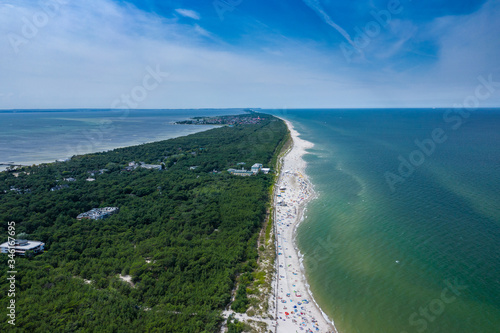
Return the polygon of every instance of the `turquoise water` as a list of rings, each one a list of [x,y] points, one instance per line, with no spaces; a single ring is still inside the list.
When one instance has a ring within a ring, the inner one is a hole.
[[[172,125],[171,122],[187,119],[196,116],[206,116],[225,115],[242,113],[242,109],[226,110],[214,110],[53,110],[28,110],[0,111],[0,163],[13,162],[24,165],[52,162],[58,159],[65,159],[75,155],[101,151],[167,139],[197,132],[213,128],[213,126],[179,125]]]
[[[500,332],[500,110],[477,110],[466,119],[450,118],[456,114],[441,110],[291,110],[284,112],[268,111],[290,119],[303,138],[316,144],[305,158],[308,162],[307,172],[320,197],[309,204],[304,222],[299,227],[297,234],[298,246],[303,254],[306,273],[315,298],[342,333],[465,332]],[[416,165],[412,174],[399,174],[400,156],[410,163],[410,156]],[[402,178],[396,183],[386,179],[389,172]],[[416,145],[415,140],[426,142],[425,153]],[[433,133],[438,140],[432,147]]]

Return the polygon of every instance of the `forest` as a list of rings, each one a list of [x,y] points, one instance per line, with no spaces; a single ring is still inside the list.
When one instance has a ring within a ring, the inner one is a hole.
[[[7,241],[9,222],[15,221],[16,237],[45,242],[44,254],[16,256],[16,326],[9,325],[2,309],[1,332],[217,332],[222,322],[221,312],[229,304],[237,277],[256,268],[258,233],[262,227],[270,199],[270,187],[274,180],[274,172],[246,177],[232,176],[225,170],[243,166],[249,169],[255,162],[274,169],[277,156],[287,136],[287,128],[283,121],[270,115],[254,114],[260,118],[255,124],[239,124],[221,127],[179,138],[104,152],[72,157],[69,161],[38,165],[0,173],[0,243]],[[0,307],[5,310],[8,305],[8,256],[0,253]],[[80,213],[99,207],[119,207],[119,212],[103,220],[75,219]],[[127,168],[132,161],[163,166],[159,169]]]

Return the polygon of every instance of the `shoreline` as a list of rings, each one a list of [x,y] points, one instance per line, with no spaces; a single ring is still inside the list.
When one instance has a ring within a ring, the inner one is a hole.
[[[33,140],[30,135],[20,134],[16,130],[11,131],[25,141],[22,147],[12,148],[8,137],[0,137],[1,142],[6,148],[0,162],[7,165],[0,166],[0,172],[6,171],[9,166],[35,166],[52,163],[69,159],[74,156],[98,153],[145,144],[158,142],[192,134],[220,127],[220,125],[186,126],[174,126],[172,122],[187,120],[197,116],[210,117],[220,117],[249,114],[239,109],[205,109],[187,109],[183,110],[173,109],[129,109],[126,114],[117,109],[48,109],[44,110],[32,109],[19,110],[13,109],[0,111],[4,115],[15,114],[43,114],[35,119],[53,114],[58,114],[46,119],[51,121],[46,127],[59,130],[48,133],[42,132],[41,140]],[[91,119],[109,120],[108,124],[96,123],[90,125],[84,122],[78,124],[68,129],[59,129],[60,123],[54,120],[62,117],[59,113],[71,113],[64,119],[69,120],[79,119],[81,113],[91,112]],[[128,126],[117,125],[127,119],[129,112],[139,116],[141,111],[152,111],[141,117],[140,121],[144,126],[154,123],[162,123],[168,127],[156,126],[154,132],[140,128],[138,133],[131,133],[135,129]],[[16,117],[13,124],[20,129],[24,129],[23,118]],[[50,143],[38,144],[50,138]],[[68,138],[70,131],[72,135]],[[140,134],[136,138],[135,134]]]
[[[292,139],[292,146],[281,159],[281,169],[275,185],[275,190],[273,194],[274,218],[274,231],[276,238],[276,254],[275,275],[273,279],[273,292],[275,304],[276,333],[286,333],[301,330],[305,332],[327,332],[338,333],[333,322],[321,309],[312,295],[306,277],[303,265],[303,257],[298,248],[295,241],[297,228],[304,219],[307,203],[318,197],[305,172],[307,164],[302,157],[307,153],[306,149],[313,148],[313,143],[301,139],[290,121],[280,118],[286,123]]]
[[[127,143],[124,145],[120,144],[120,145],[101,146],[96,149],[92,149],[88,151],[82,151],[66,150],[70,153],[63,155],[58,155],[56,154],[49,158],[49,157],[28,162],[23,161],[19,162],[15,161],[11,163],[0,163],[0,172],[5,172],[11,166],[17,168],[37,166],[49,164],[65,162],[71,160],[73,157],[108,152],[113,150],[126,148],[164,141],[202,132],[212,129],[217,128],[222,126],[206,125],[202,125],[210,128],[199,130],[192,132],[181,133],[178,135],[171,137],[159,139],[155,139],[152,141],[140,141]],[[83,140],[80,142],[86,143],[87,141]]]
[[[321,309],[312,295],[303,266],[303,257],[296,244],[295,239],[298,226],[304,219],[307,203],[316,198],[317,195],[305,172],[307,164],[302,158],[307,153],[306,149],[313,148],[313,144],[300,138],[292,123],[285,119],[278,117],[285,123],[290,133],[291,139],[291,146],[279,159],[279,174],[272,197],[273,213],[273,230],[275,238],[275,264],[271,287],[271,292],[268,302],[272,307],[268,310],[272,317],[268,319],[251,316],[240,315],[240,319],[247,319],[265,322],[269,327],[273,327],[276,333],[304,332],[338,333],[333,322]],[[56,160],[49,162],[43,162],[32,165],[52,164],[64,161]],[[106,151],[140,145],[141,144],[113,148]],[[285,186],[286,190],[280,192],[280,186]],[[278,205],[281,200],[286,206]],[[175,136],[181,137],[192,133]],[[160,142],[168,139],[151,142]],[[225,311],[227,316],[230,311]],[[86,153],[92,154],[97,152]]]

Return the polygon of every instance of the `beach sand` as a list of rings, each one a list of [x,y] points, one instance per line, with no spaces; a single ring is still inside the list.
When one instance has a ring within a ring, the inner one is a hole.
[[[275,280],[273,284],[274,290],[274,315],[277,320],[276,332],[280,333],[303,332],[337,332],[332,322],[327,319],[315,302],[310,294],[304,273],[301,268],[299,253],[294,241],[296,228],[301,221],[305,204],[316,196],[305,174],[307,164],[301,157],[307,153],[306,149],[312,148],[313,144],[298,137],[299,133],[295,130],[290,122],[283,119],[289,128],[293,141],[293,146],[283,158],[280,176],[277,182],[274,197],[274,228],[276,239],[276,245],[277,255]]]
[[[236,319],[248,323],[263,323],[267,328],[266,332],[271,331],[277,333],[313,332],[326,333],[338,333],[332,321],[327,318],[311,296],[301,263],[300,255],[295,243],[295,232],[302,219],[305,205],[316,196],[314,191],[306,176],[305,171],[307,164],[302,158],[307,149],[314,147],[312,143],[299,138],[299,134],[288,120],[282,119],[286,124],[291,134],[293,143],[291,147],[280,160],[280,174],[275,186],[273,197],[274,215],[274,228],[276,256],[271,292],[268,301],[269,305],[267,313],[262,316],[236,313],[229,308],[222,312],[225,319],[234,314]],[[227,326],[223,325],[220,332],[227,332]]]

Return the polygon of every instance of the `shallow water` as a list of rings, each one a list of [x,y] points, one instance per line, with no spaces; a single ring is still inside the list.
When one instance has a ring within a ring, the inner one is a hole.
[[[64,110],[50,111],[30,110],[0,111],[0,163],[14,162],[23,165],[53,162],[58,159],[65,159],[72,156],[167,139],[185,135],[213,128],[215,126],[183,125],[172,125],[173,122],[190,118],[196,116],[206,116],[225,115],[242,113],[241,109],[235,110],[214,110]]]

